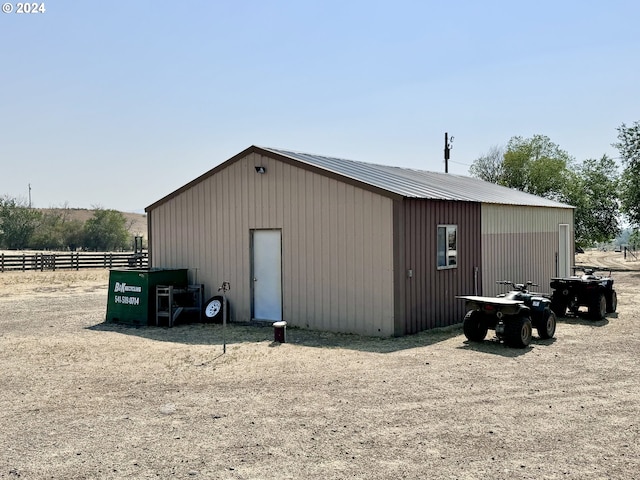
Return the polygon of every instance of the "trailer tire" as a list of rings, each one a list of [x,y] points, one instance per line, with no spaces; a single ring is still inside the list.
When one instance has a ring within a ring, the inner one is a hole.
[[[595,320],[601,320],[605,318],[607,311],[607,304],[604,293],[598,293],[596,296],[594,301],[589,306],[588,312],[590,317]]]
[[[553,337],[555,333],[557,320],[555,312],[547,307],[543,312],[542,317],[538,322],[537,329],[538,334],[541,339],[548,339]]]
[[[608,296],[607,295],[606,304],[606,312],[608,313],[612,313],[616,312],[617,306],[617,295],[615,290],[612,290]]]
[[[224,303],[224,296],[216,295],[208,300],[204,305],[203,313],[205,318],[207,322],[221,323],[223,319]]]
[[[532,337],[532,325],[530,317],[527,315],[521,315],[506,322],[505,323],[504,339],[506,344],[514,348],[526,348],[531,343]]]
[[[476,310],[470,310],[465,316],[463,322],[463,330],[464,334],[469,341],[478,342],[482,342],[486,336],[488,329],[485,321],[484,321],[482,313]]]

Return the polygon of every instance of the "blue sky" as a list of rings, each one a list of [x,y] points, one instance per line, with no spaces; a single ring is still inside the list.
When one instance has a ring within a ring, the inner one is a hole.
[[[138,211],[252,144],[443,172],[444,132],[454,137],[449,172],[467,174],[470,163],[495,145],[504,145],[513,136],[545,135],[579,161],[604,155],[615,156],[616,127],[640,120],[640,37],[637,33],[640,5],[638,1],[468,1],[223,1],[44,1],[46,13],[0,15],[0,194],[26,199],[31,184],[33,206],[99,207]]]

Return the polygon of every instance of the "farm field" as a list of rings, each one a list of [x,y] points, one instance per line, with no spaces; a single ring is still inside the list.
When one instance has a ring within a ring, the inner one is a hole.
[[[287,329],[287,344],[274,344],[272,328],[229,325],[225,334],[227,349],[224,355],[222,326],[193,324],[166,328],[139,328],[105,324],[108,270],[0,273],[0,479],[133,479],[158,478],[231,479],[425,479],[640,479],[640,262],[624,262],[618,252],[590,252],[576,256],[577,262],[613,267],[619,310],[602,321],[560,317],[555,340],[534,339],[529,349],[515,350],[489,339],[481,344],[469,344],[458,326],[401,338],[382,339]]]

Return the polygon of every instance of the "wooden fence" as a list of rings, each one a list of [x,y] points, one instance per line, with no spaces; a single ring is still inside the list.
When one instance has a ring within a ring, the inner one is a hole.
[[[90,253],[68,252],[58,253],[8,254],[0,253],[0,272],[11,271],[41,270],[73,269],[77,270],[89,268],[148,268],[148,256],[147,252]]]

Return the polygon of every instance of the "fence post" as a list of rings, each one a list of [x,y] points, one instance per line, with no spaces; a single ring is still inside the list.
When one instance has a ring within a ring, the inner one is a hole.
[[[1,258],[0,267],[2,272],[4,272],[4,253],[1,254]]]
[[[22,258],[23,256],[23,260],[22,264],[23,264],[22,270],[25,271],[26,269],[26,256],[23,252]]]

